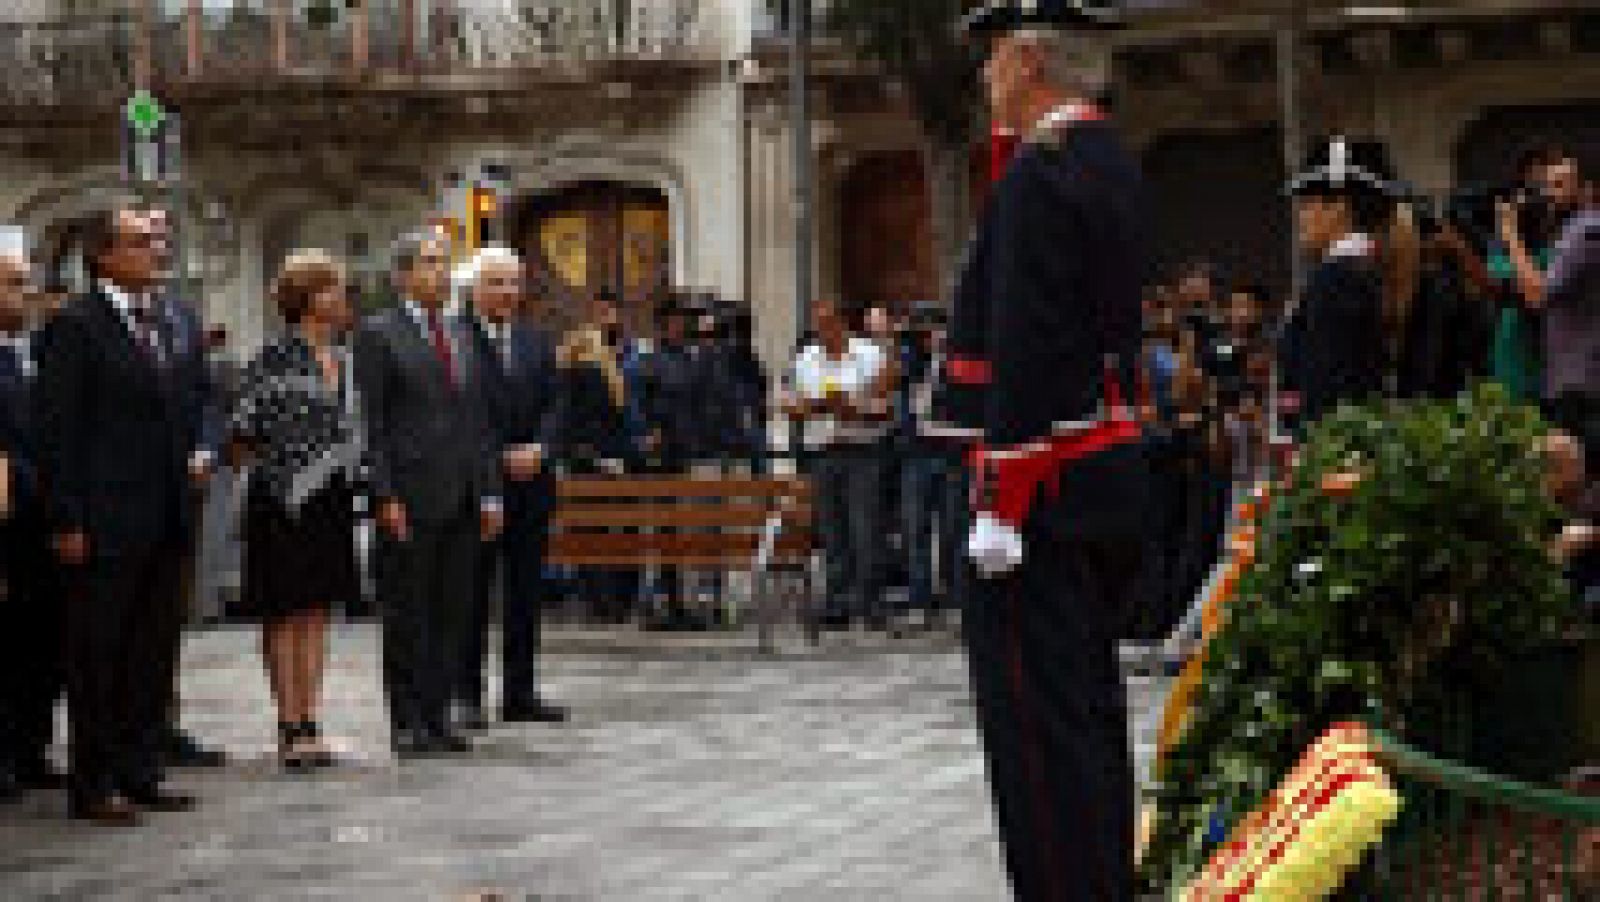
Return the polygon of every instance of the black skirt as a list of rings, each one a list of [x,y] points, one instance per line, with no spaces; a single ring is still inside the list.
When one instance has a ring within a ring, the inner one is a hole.
[[[347,481],[336,477],[304,502],[294,515],[257,480],[251,480],[245,504],[242,616],[253,619],[271,620],[314,611],[328,611],[332,606],[357,601],[360,589],[355,548],[353,494]]]

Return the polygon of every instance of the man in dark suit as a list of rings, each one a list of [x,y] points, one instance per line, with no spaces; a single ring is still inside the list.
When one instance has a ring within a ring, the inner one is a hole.
[[[1093,99],[1104,86],[1107,51],[1087,32],[1111,23],[1106,4],[1097,0],[999,0],[982,5],[967,23],[993,40],[984,73],[994,120],[1024,138],[993,191],[956,290],[942,411],[979,441],[977,509],[967,547],[974,568],[965,591],[964,632],[1005,857],[1017,899],[1114,902],[1133,899],[1135,786],[1128,744],[1125,692],[1117,652],[1127,601],[1138,573],[1148,475],[1138,423],[1129,410],[1132,368],[1140,352],[1146,218],[1138,169]]]
[[[31,408],[36,369],[30,322],[30,285],[25,236],[20,229],[0,229],[0,456],[7,458],[9,516],[0,516],[0,637],[0,799],[10,798],[21,790],[57,788],[64,782],[46,759],[53,736],[54,711],[64,686],[61,605],[37,476],[37,444]]]
[[[83,240],[95,286],[55,315],[40,335],[34,410],[39,438],[39,471],[66,594],[67,678],[71,732],[70,808],[75,817],[113,825],[133,822],[139,810],[187,810],[195,800],[163,790],[162,739],[167,730],[182,622],[181,571],[191,534],[195,486],[204,479],[215,451],[205,427],[210,396],[202,343],[189,315],[173,308],[160,291],[164,251],[160,224],[145,208],[126,203],[90,217]]]
[[[471,745],[454,730],[449,711],[482,541],[497,540],[504,522],[499,445],[491,428],[481,362],[470,331],[444,310],[449,291],[447,249],[440,235],[421,233],[403,238],[396,251],[394,275],[401,303],[363,323],[354,339],[354,373],[365,419],[369,471],[379,530],[375,565],[383,627],[383,663],[395,752],[402,757],[468,751]]]
[[[522,316],[524,266],[515,252],[500,245],[482,249],[458,275],[459,288],[465,295],[468,325],[483,363],[483,385],[500,454],[506,515],[505,529],[498,541],[485,542],[465,641],[457,692],[467,726],[480,729],[483,722],[484,680],[492,591],[496,571],[501,569],[502,603],[502,719],[508,722],[563,722],[566,711],[547,702],[539,691],[536,670],[543,606],[551,600],[544,569],[555,490],[554,477],[546,466],[547,428],[557,389],[553,347],[549,337]]]

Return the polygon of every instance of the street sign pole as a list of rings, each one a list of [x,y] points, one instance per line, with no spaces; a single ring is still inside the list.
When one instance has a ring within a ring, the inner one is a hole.
[[[790,0],[791,58],[791,104],[793,143],[793,173],[795,284],[795,324],[797,341],[808,330],[813,291],[812,141],[809,105],[811,5],[810,0]]]

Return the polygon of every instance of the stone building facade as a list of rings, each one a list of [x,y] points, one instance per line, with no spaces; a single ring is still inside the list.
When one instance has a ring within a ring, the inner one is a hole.
[[[182,211],[190,282],[208,320],[229,330],[235,350],[246,353],[273,326],[262,296],[277,264],[291,248],[316,244],[348,256],[375,293],[390,241],[402,230],[459,208],[459,181],[492,169],[499,193],[496,229],[535,260],[537,292],[553,317],[566,317],[598,289],[618,289],[640,327],[665,286],[689,286],[751,303],[764,355],[782,361],[795,339],[792,139],[782,33],[762,0],[367,0],[355,10],[320,0],[27,0],[0,12],[0,51],[14,75],[0,91],[0,219],[27,225],[40,239],[40,266],[70,281],[73,219],[124,183],[118,106],[137,82],[149,85],[183,119],[182,177],[172,188]],[[1308,133],[1341,129],[1385,135],[1408,179],[1434,193],[1465,177],[1492,177],[1522,139],[1545,133],[1600,149],[1600,16],[1578,4],[1464,0],[1443,11],[1402,18],[1312,18],[1302,43],[1304,118]],[[1280,285],[1288,265],[1274,34],[1268,21],[1243,18],[1202,23],[1178,18],[1135,31],[1118,54],[1118,110],[1161,198],[1160,254],[1168,260],[1207,252]],[[853,302],[937,299],[944,293],[932,232],[923,141],[894,86],[826,34],[819,39],[812,101],[817,195],[815,281],[819,292]]]

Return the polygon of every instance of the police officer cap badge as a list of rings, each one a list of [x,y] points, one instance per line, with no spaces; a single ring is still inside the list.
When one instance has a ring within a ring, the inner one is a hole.
[[[1367,196],[1397,198],[1405,190],[1397,178],[1386,147],[1382,142],[1369,139],[1357,139],[1335,136],[1317,141],[1309,152],[1302,170],[1286,187],[1286,193],[1292,196],[1312,195]]]

